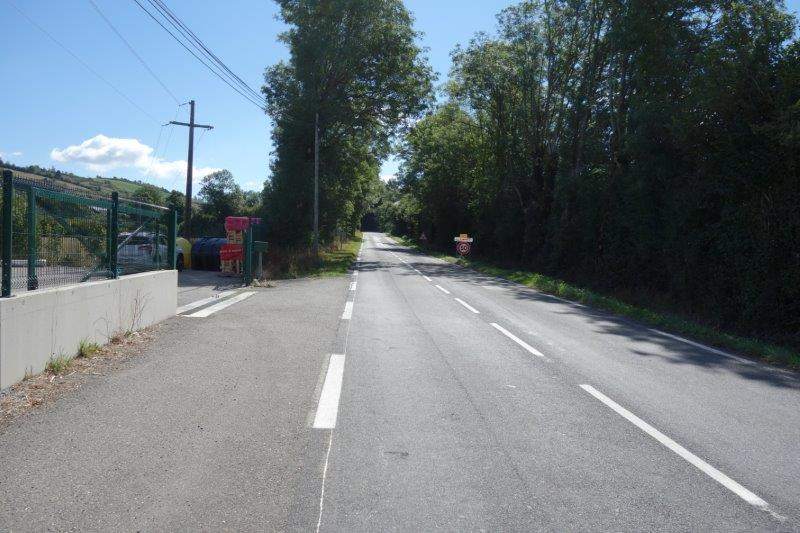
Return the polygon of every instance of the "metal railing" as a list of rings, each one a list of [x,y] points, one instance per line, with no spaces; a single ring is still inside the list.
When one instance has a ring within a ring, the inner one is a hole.
[[[121,200],[116,192],[107,197],[63,189],[45,180],[36,181],[17,176],[11,171],[4,169],[2,179],[2,214],[0,230],[0,250],[2,257],[2,297],[7,297],[18,291],[78,283],[100,278],[115,278],[121,275],[151,270],[175,268],[177,216],[175,210],[128,200]]]

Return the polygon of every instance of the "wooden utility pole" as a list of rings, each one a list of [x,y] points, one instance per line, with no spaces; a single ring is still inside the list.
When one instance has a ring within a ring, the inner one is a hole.
[[[186,185],[186,192],[184,213],[183,230],[184,237],[188,240],[191,238],[192,198],[193,165],[194,145],[194,128],[200,128],[210,130],[214,126],[197,124],[194,122],[195,118],[195,100],[190,101],[190,123],[170,121],[170,124],[189,127],[188,155]]]
[[[319,113],[315,113],[314,155],[314,207],[313,230],[313,254],[314,258],[318,258],[319,246],[319,162]]]

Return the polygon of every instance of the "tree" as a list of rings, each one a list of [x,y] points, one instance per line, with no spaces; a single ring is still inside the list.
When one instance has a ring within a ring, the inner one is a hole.
[[[198,233],[206,235],[224,235],[224,217],[243,215],[245,196],[240,186],[236,183],[232,174],[227,170],[221,170],[206,176],[202,179],[198,197],[202,203],[198,213],[193,220],[193,226],[197,224],[196,228]]]
[[[485,148],[485,139],[476,122],[456,105],[451,103],[443,106],[417,123],[407,134],[400,152],[404,160],[401,169],[399,181],[403,192],[412,194],[418,201],[418,207],[401,196],[397,205],[400,217],[405,219],[416,206],[418,224],[410,224],[406,219],[404,226],[425,232],[430,242],[443,246],[452,241],[453,236],[463,232],[474,232],[477,228],[474,208],[482,202],[485,192],[482,188],[482,169],[480,155]]]
[[[796,22],[779,0],[718,1],[692,0],[621,1],[616,0],[529,0],[501,11],[497,36],[480,34],[465,47],[455,49],[447,91],[450,101],[413,127],[403,141],[402,198],[409,195],[418,209],[406,227],[429,227],[441,246],[456,225],[467,229],[477,237],[476,251],[499,260],[557,275],[601,290],[652,299],[716,326],[800,345],[800,233],[798,151],[800,125],[800,44],[795,39]]]
[[[380,162],[389,152],[391,139],[400,126],[423,110],[431,90],[430,70],[415,42],[417,35],[412,28],[412,19],[400,0],[279,0],[282,18],[289,28],[280,38],[289,46],[291,57],[288,63],[280,63],[267,70],[263,90],[268,102],[268,112],[274,123],[273,142],[276,147],[271,170],[271,182],[265,202],[271,217],[271,240],[286,244],[307,244],[310,239],[313,198],[314,128],[316,113],[320,123],[320,227],[323,240],[331,238],[337,230],[357,228],[367,204],[366,198],[378,174]]]
[[[180,221],[183,217],[183,213],[185,202],[185,195],[177,191],[173,190],[168,195],[166,201],[166,207],[176,211]]]
[[[161,205],[163,201],[163,197],[162,190],[157,187],[147,184],[141,184],[132,195],[132,199],[141,202],[157,205]]]

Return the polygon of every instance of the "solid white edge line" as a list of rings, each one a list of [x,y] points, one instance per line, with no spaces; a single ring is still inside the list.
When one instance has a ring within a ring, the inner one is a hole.
[[[332,354],[330,358],[328,369],[320,397],[318,407],[312,427],[316,429],[335,429],[338,412],[339,401],[341,393],[345,360],[345,354]]]
[[[467,309],[476,314],[480,313],[478,310],[459,298],[454,298],[455,300]]]
[[[352,273],[353,276],[356,277],[358,276],[358,271],[356,270],[355,269]]]
[[[726,488],[751,505],[764,510],[770,510],[767,502],[677,443],[593,387],[587,384],[580,384],[581,388],[654,439]],[[783,518],[778,515],[771,513],[777,518]]]
[[[325,492],[325,486],[328,466],[332,445],[333,432],[331,429],[328,444],[322,476],[321,485],[318,520],[316,529],[316,533],[319,533],[321,527],[323,512]]]
[[[355,282],[351,282],[349,287],[349,291],[355,291],[357,286],[357,282],[353,281]]]
[[[426,281],[431,282],[432,282],[432,279],[429,277],[425,275],[423,275],[423,277]]]
[[[759,364],[758,362],[741,357],[732,354],[694,341],[653,328],[648,328],[650,331],[658,334],[704,350],[714,354],[734,360],[739,362],[745,364],[771,370],[781,370]]]
[[[450,292],[448,290],[437,284],[434,286],[446,294],[450,294]]]
[[[353,301],[348,301],[345,303],[345,307],[343,313],[341,317],[342,320],[347,320],[351,319],[353,310]]]
[[[177,308],[176,310],[176,314],[181,314],[191,310],[213,302],[218,301],[232,295],[236,293],[235,289],[234,290],[221,292],[213,296],[189,303]]]
[[[186,315],[182,315],[193,318],[204,318],[209,316],[234,304],[244,300],[255,294],[255,292],[243,292],[236,296],[224,300],[219,303],[212,305],[192,314]]]
[[[534,348],[498,324],[496,323],[491,323],[492,326],[499,331],[519,345],[529,352],[539,357],[545,358],[544,354]]]

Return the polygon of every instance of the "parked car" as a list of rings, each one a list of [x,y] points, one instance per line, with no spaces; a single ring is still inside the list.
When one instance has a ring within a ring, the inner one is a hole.
[[[159,263],[165,263],[168,251],[166,235],[159,235],[149,232],[141,232],[135,233],[125,232],[118,235],[117,265],[121,269],[122,273],[127,274],[146,271],[156,268]],[[183,251],[176,246],[176,265],[178,270],[182,270],[184,265]]]

